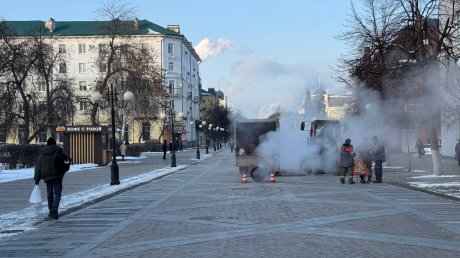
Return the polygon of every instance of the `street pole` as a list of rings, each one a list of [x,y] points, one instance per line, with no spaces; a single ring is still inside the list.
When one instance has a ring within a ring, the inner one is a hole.
[[[110,88],[110,93],[111,111],[112,132],[112,153],[111,174],[111,180],[110,185],[118,185],[120,184],[119,177],[119,168],[116,159],[116,151],[115,153],[116,148],[116,144],[115,135],[116,135],[115,130],[115,118],[114,97],[114,93],[113,86],[111,83]]]
[[[171,167],[176,167],[176,157],[175,152],[176,146],[174,134],[174,122],[175,118],[174,105],[172,101],[171,100],[170,111],[171,126],[172,144],[172,150],[171,163]]]
[[[197,120],[195,121],[196,135],[196,145],[197,143],[196,159],[200,160],[198,159],[200,159],[199,142],[199,127],[201,123],[199,120]]]
[[[209,154],[208,141],[208,131],[209,130],[205,129],[205,138],[206,146],[205,144],[206,148],[206,154]]]

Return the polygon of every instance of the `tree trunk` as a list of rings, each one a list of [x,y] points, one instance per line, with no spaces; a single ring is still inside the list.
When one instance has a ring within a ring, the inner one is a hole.
[[[433,165],[434,175],[438,176],[443,175],[443,169],[440,151],[439,150],[438,140],[437,138],[436,129],[432,127],[430,137],[430,144],[432,155]]]

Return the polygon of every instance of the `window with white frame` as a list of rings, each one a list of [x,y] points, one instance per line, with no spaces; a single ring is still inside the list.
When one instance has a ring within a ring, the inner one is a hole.
[[[80,44],[78,45],[79,53],[79,54],[83,54],[86,53],[86,45],[84,44]]]
[[[98,47],[99,45],[99,49],[100,53],[102,51],[107,51],[108,49],[108,44],[99,44]]]
[[[46,90],[46,82],[42,81],[38,82],[38,90],[41,92],[45,92]]]
[[[172,72],[174,71],[174,62],[169,62],[168,65],[168,70]]]
[[[80,101],[79,104],[79,109],[80,111],[84,111],[87,110],[87,102],[85,101]]]
[[[168,83],[168,93],[170,94],[174,94],[175,82],[174,80],[169,80]]]
[[[6,93],[7,89],[7,84],[5,83],[0,83],[0,95],[2,95]]]
[[[174,44],[170,43],[168,43],[168,54],[172,55],[173,53],[174,55]]]
[[[79,73],[86,73],[87,72],[86,69],[86,63],[79,63]]]
[[[79,90],[81,91],[85,91],[87,90],[87,86],[86,81],[79,81]]]
[[[60,63],[59,66],[59,73],[66,73],[67,71],[66,64],[64,63]]]
[[[61,53],[66,53],[66,45],[64,44],[59,44],[59,47],[58,52]]]

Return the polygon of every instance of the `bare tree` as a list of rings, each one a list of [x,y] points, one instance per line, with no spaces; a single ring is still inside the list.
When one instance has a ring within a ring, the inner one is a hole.
[[[108,2],[100,9],[96,13],[103,21],[98,24],[102,25],[98,28],[106,37],[106,41],[99,45],[99,53],[95,63],[101,72],[97,82],[96,90],[105,92],[110,84],[116,85],[118,91],[127,90],[134,92],[135,98],[131,106],[124,114],[127,118],[123,117],[118,119],[126,122],[130,120],[134,117],[154,117],[159,112],[161,103],[168,97],[165,91],[161,65],[156,63],[155,53],[147,44],[143,44],[136,35],[138,32],[138,19],[133,19],[135,10],[128,5],[117,2]],[[95,104],[92,109],[91,116],[91,121],[93,125],[98,123],[96,117],[99,106]],[[121,127],[125,129],[125,124]]]
[[[440,125],[441,109],[441,87],[433,86],[449,84],[443,78],[440,73],[446,65],[459,58],[457,33],[459,28],[458,2],[452,1],[426,0],[365,0],[365,14],[358,13],[353,4],[351,17],[346,31],[340,38],[348,41],[353,51],[351,57],[342,58],[341,71],[348,71],[349,78],[339,76],[339,80],[346,82],[350,85],[356,84],[351,79],[357,78],[362,81],[364,86],[380,93],[381,98],[391,101],[402,99],[408,100],[416,99],[425,103],[422,109],[425,119],[418,121],[428,125],[431,134],[430,139],[435,174],[442,174],[442,166],[437,137],[436,130]],[[447,3],[451,8],[441,8],[440,3]],[[361,49],[367,50],[362,54],[358,54]],[[439,10],[449,10],[445,13]]]
[[[43,35],[43,27],[37,29],[37,33],[34,37],[36,48],[37,59],[34,65],[35,71],[38,77],[39,83],[44,82],[45,86],[45,98],[46,112],[41,121],[42,127],[35,131],[34,134],[36,134],[43,130],[43,127],[47,127],[50,133],[54,138],[55,134],[55,126],[59,124],[66,124],[75,113],[75,109],[74,105],[75,101],[75,95],[71,86],[72,80],[67,77],[67,73],[61,73],[57,72],[59,66],[68,63],[66,53],[61,53],[53,48],[53,39]]]
[[[33,40],[27,37],[21,38],[16,36],[14,31],[7,23],[3,22],[3,26],[2,34],[0,35],[2,43],[2,53],[7,57],[5,67],[6,71],[4,74],[3,78],[5,78],[4,84],[8,85],[10,96],[9,100],[13,101],[10,117],[10,121],[14,123],[8,126],[12,127],[17,126],[20,120],[23,127],[23,132],[20,136],[19,142],[28,143],[32,140],[29,136],[31,117],[31,99],[27,87],[26,80],[30,73],[32,72],[33,66],[37,59],[35,52],[35,46]]]

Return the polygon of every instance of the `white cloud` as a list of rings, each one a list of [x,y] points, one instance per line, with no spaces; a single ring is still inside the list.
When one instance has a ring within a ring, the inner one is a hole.
[[[216,56],[221,54],[225,51],[231,48],[235,45],[235,42],[231,40],[227,39],[220,38],[215,41],[210,40],[209,38],[206,38],[202,40],[195,46],[195,49],[198,54],[203,61],[209,57]]]

